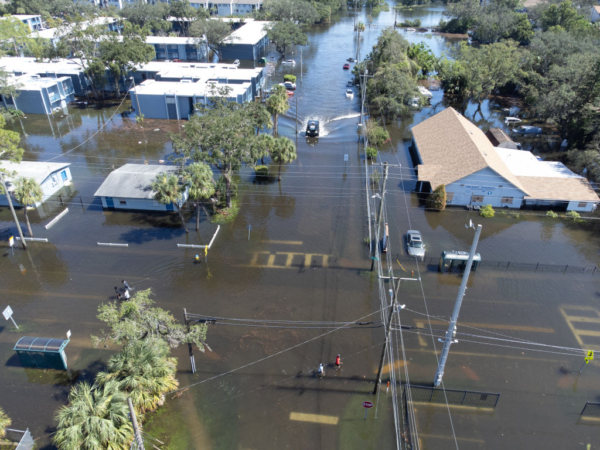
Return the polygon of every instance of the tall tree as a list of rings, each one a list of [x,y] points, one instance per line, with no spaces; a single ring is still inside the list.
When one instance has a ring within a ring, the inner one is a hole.
[[[0,160],[9,160],[17,163],[21,161],[24,152],[23,148],[19,148],[20,138],[20,133],[4,129],[6,122],[4,116],[0,115]],[[1,89],[0,88],[0,93],[3,93]]]
[[[275,45],[276,49],[281,55],[284,60],[287,48],[294,45],[308,45],[308,37],[302,30],[298,24],[288,21],[276,22],[265,26],[270,41]]]
[[[206,163],[198,162],[185,167],[183,175],[183,182],[188,188],[190,198],[196,202],[196,230],[199,231],[200,215],[200,207],[203,206],[205,201],[214,195],[216,183],[213,178],[213,173],[210,167]]]
[[[15,17],[5,16],[0,21],[0,40],[3,42],[10,42],[16,57],[24,57],[31,39],[31,32],[28,25],[24,24],[21,20]]]
[[[296,147],[293,142],[289,139],[285,137],[278,137],[275,141],[273,146],[271,150],[271,156],[274,162],[278,163],[279,168],[278,173],[278,181],[281,181],[281,173],[282,165],[289,163],[297,159]]]
[[[136,292],[132,298],[126,301],[108,303],[100,305],[98,319],[106,323],[110,329],[109,331],[101,330],[102,337],[92,336],[92,344],[97,347],[101,344],[111,342],[120,345],[127,346],[135,342],[147,340],[152,341],[158,339],[167,343],[172,349],[182,344],[191,343],[196,344],[201,352],[205,352],[205,347],[211,350],[206,343],[207,325],[196,324],[188,331],[185,325],[178,322],[169,312],[157,307],[152,307],[154,301],[150,299],[152,293],[151,289]]]
[[[187,234],[189,232],[186,225],[182,210],[183,194],[186,188],[180,181],[176,174],[169,173],[160,173],[156,178],[150,187],[154,193],[154,199],[159,202],[166,205],[173,204],[175,207],[180,217],[184,229]]]
[[[298,22],[304,24],[313,24],[319,21],[320,16],[314,5],[310,2],[303,0],[265,0],[261,9],[255,12],[255,16],[261,20],[283,21],[292,22]]]
[[[96,383],[101,387],[114,382],[120,391],[127,394],[131,399],[138,413],[142,414],[146,412],[155,410],[164,403],[165,394],[177,388],[179,382],[175,379],[177,368],[177,359],[170,356],[169,348],[163,340],[151,340],[135,341],[124,347],[123,350],[109,360],[105,371],[99,372],[96,376]]]
[[[0,410],[0,438],[2,438],[5,436],[6,430],[11,424],[12,422],[11,420],[1,407]]]
[[[119,12],[121,16],[133,24],[142,27],[149,26],[152,30],[157,28],[163,30],[172,28],[171,22],[165,20],[168,18],[170,6],[166,3],[162,2],[157,2],[153,4],[149,2],[144,2],[140,1],[132,4],[128,4],[122,9]]]
[[[33,235],[27,211],[28,209],[28,205],[34,205],[42,201],[43,197],[43,192],[38,182],[33,178],[20,177],[16,181],[14,195],[18,202],[22,204],[25,218],[30,237],[33,237]]]
[[[285,114],[289,109],[290,107],[287,95],[286,90],[283,86],[278,85],[273,88],[271,93],[266,103],[267,109],[273,116],[274,132],[274,136],[278,136],[278,119],[281,114]]]
[[[203,38],[206,38],[206,42],[211,50],[218,56],[220,61],[222,58],[222,48],[225,44],[227,38],[231,33],[231,23],[220,20],[201,19],[193,22],[190,26],[189,32],[191,36],[196,38],[197,45],[201,45],[205,42]]]
[[[128,450],[133,438],[133,431],[129,416],[126,394],[120,391],[117,382],[108,383],[102,387],[92,386],[85,381],[74,386],[69,393],[69,404],[61,408],[56,415],[58,426],[53,438],[54,443],[59,450]]]
[[[116,94],[120,97],[120,83],[129,73],[134,72],[139,65],[145,64],[154,59],[155,55],[155,51],[153,46],[146,43],[146,38],[149,32],[149,28],[144,28],[125,22],[121,33],[112,32],[104,39],[100,43],[100,58],[104,64],[108,67],[114,79]]]
[[[189,0],[183,0],[179,1],[171,1],[169,15],[176,19],[179,24],[181,31],[184,36],[190,36],[189,32],[191,24],[199,18],[208,17],[208,14],[206,10],[202,8],[198,9],[191,6]]]

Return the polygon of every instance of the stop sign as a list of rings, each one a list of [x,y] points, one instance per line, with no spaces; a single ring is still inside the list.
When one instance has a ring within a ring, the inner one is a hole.
[[[365,401],[367,402],[363,402],[363,407],[368,409],[373,407],[373,403],[369,401]]]

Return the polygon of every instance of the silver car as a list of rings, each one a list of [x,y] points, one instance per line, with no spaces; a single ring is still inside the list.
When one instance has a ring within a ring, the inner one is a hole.
[[[415,257],[424,258],[425,254],[425,245],[423,242],[420,231],[414,230],[408,230],[406,237],[407,245],[407,250],[410,255]]]

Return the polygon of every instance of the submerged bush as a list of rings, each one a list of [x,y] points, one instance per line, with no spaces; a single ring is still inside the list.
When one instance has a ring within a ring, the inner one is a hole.
[[[489,218],[494,217],[495,213],[495,212],[491,205],[484,205],[480,210],[480,214],[482,217]]]
[[[446,198],[447,198],[445,189],[445,185],[442,184],[431,193],[427,199],[426,204],[426,208],[439,211],[444,210],[446,206]]]
[[[377,158],[378,154],[378,152],[376,148],[368,147],[366,149],[366,154],[368,159],[370,160],[374,160]]]
[[[551,210],[549,210],[548,212],[547,210],[546,216],[553,218],[557,218],[558,216],[559,215]]]

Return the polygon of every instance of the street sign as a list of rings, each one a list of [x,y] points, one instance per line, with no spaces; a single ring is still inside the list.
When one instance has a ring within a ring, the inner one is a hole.
[[[8,240],[9,244],[9,247],[13,247],[14,243],[14,236],[10,236]]]
[[[2,313],[5,319],[5,320],[9,320],[11,317],[13,313],[13,311],[10,306],[7,306],[3,313]]]
[[[17,325],[12,316],[13,315],[13,311],[10,306],[7,306],[3,312],[2,314],[6,320],[11,320],[17,329],[19,329],[18,325]]]
[[[348,162],[349,160],[349,156],[348,154],[344,154],[344,162]]]
[[[367,402],[363,402],[363,407],[367,408],[368,409],[373,407],[373,403],[369,401],[365,401]]]

